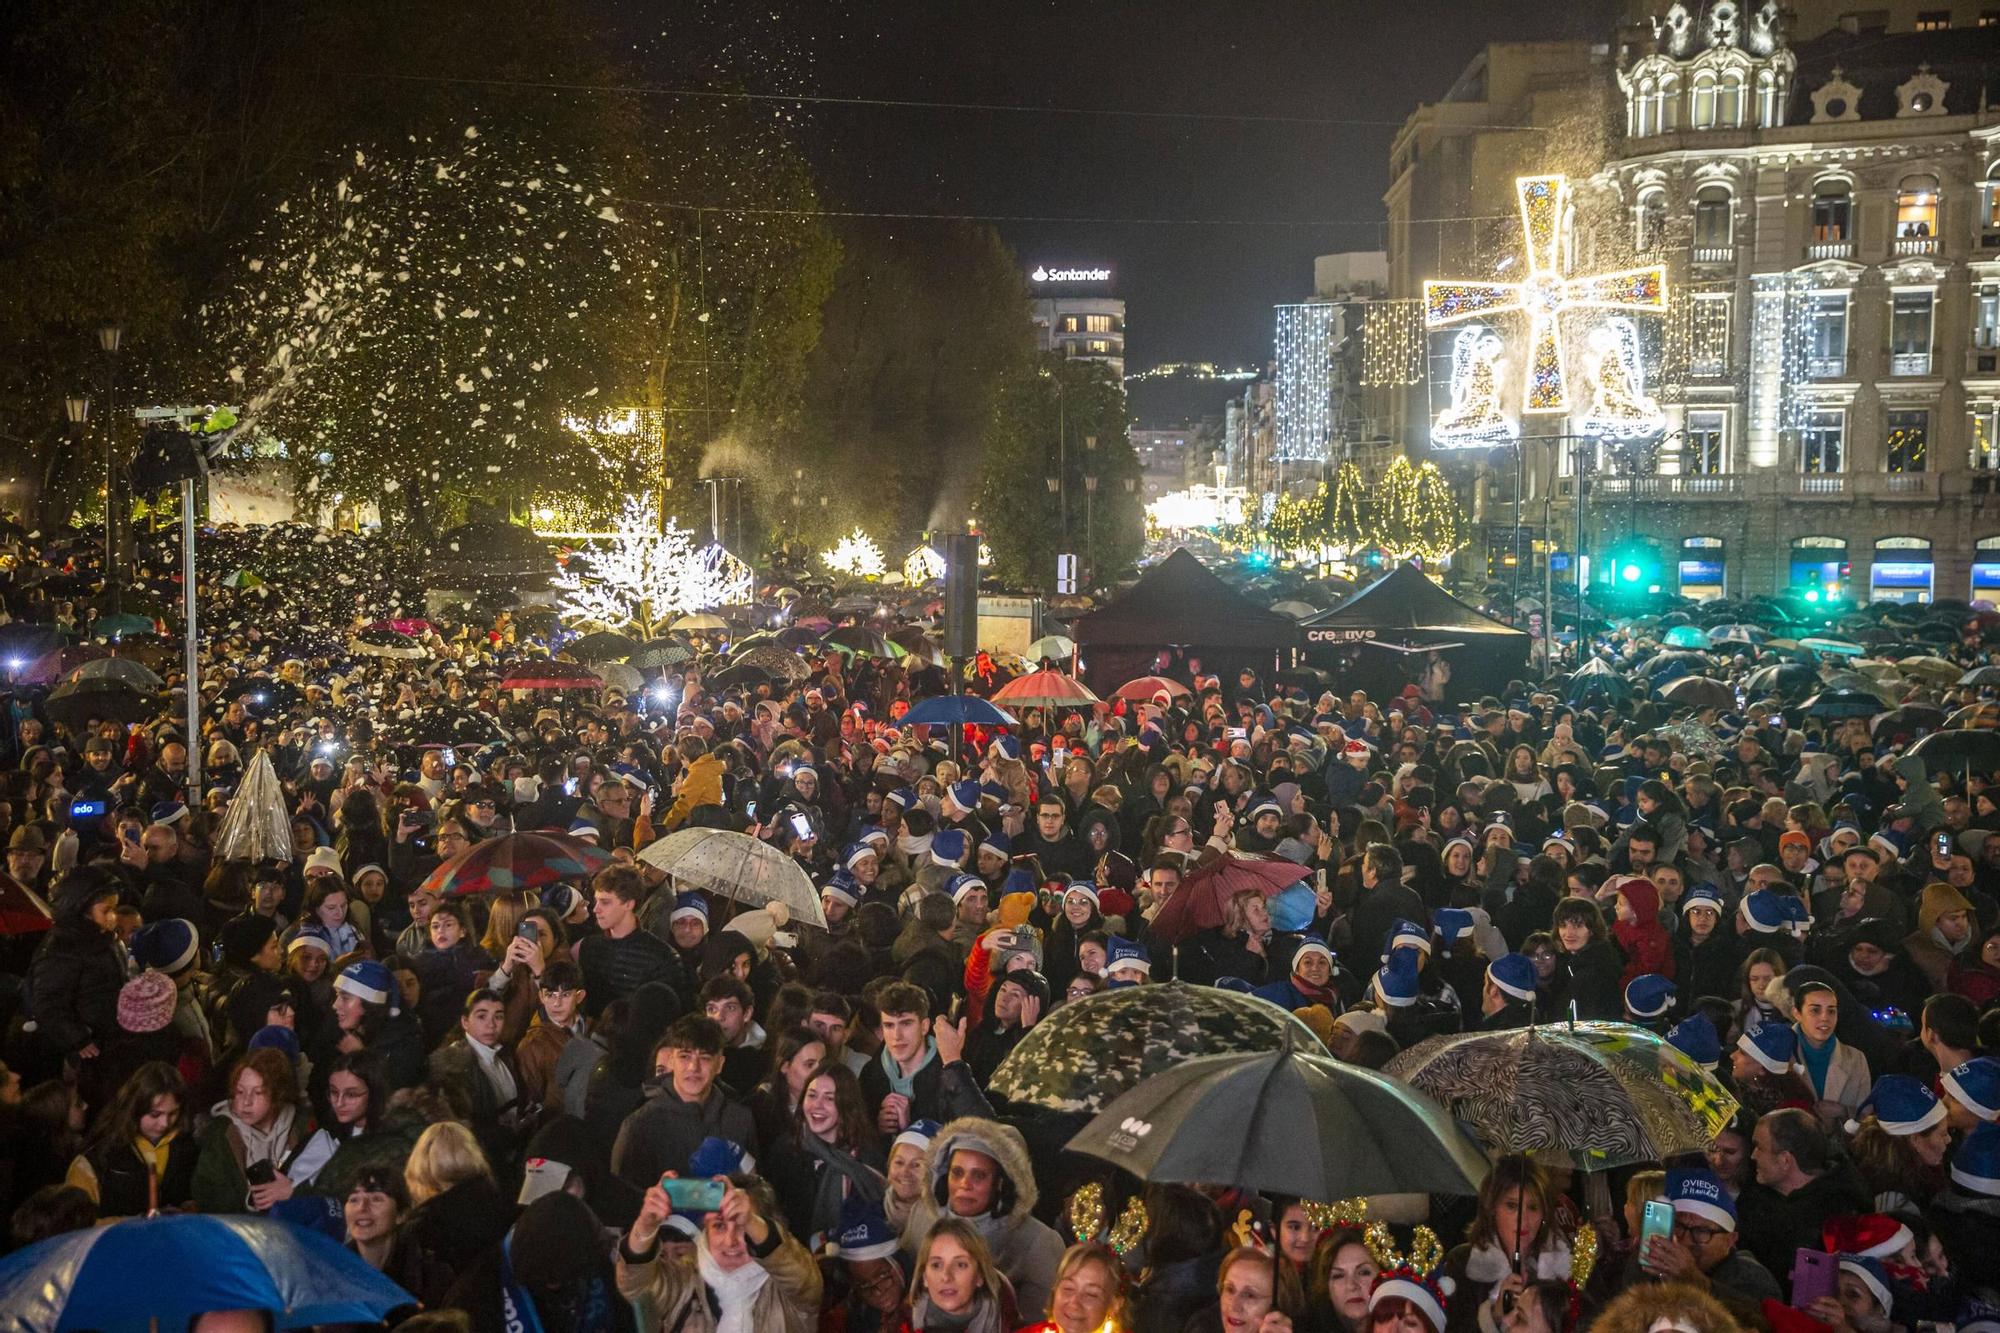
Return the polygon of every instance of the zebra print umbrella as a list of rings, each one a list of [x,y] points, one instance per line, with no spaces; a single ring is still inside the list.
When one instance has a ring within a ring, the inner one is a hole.
[[[1737,1101],[1711,1076],[1656,1033],[1624,1023],[1583,1023],[1564,1026],[1446,1035],[1429,1039],[1394,1058],[1384,1071],[1440,1102],[1494,1150],[1565,1160],[1584,1170],[1600,1170],[1704,1151],[1737,1110]]]

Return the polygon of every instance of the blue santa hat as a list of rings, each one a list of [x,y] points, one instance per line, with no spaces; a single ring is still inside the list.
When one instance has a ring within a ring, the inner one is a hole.
[[[1475,935],[1476,923],[1471,911],[1459,908],[1443,908],[1433,913],[1433,930],[1444,954],[1450,955],[1459,940]]]
[[[880,1203],[858,1192],[846,1196],[842,1204],[837,1233],[837,1250],[840,1258],[850,1263],[893,1258],[899,1246],[900,1236],[886,1220]]]
[[[975,874],[963,873],[953,877],[946,888],[954,903],[960,903],[966,895],[976,890],[982,891],[986,889],[985,881]]]
[[[1887,1074],[1877,1078],[1870,1092],[1846,1123],[1848,1134],[1858,1133],[1860,1116],[1872,1111],[1880,1127],[1892,1136],[1907,1137],[1921,1133],[1946,1120],[1946,1108],[1936,1095],[1921,1081],[1905,1075]]]
[[[1039,886],[1032,872],[1023,866],[1016,866],[1008,871],[1002,886],[1000,896],[1003,897],[1018,893],[1036,894]]]
[[[846,845],[842,852],[842,866],[851,871],[857,863],[867,857],[879,857],[878,849],[871,843],[863,840],[857,840]]]
[[[990,832],[980,841],[978,850],[991,852],[1004,859],[1011,859],[1011,839],[1003,831],[995,830]]]
[[[1491,961],[1487,969],[1487,979],[1504,994],[1515,1000],[1533,1002],[1537,997],[1537,976],[1532,960],[1520,953],[1509,953]]]
[[[980,800],[980,785],[977,780],[968,778],[952,784],[947,789],[947,797],[952,803],[968,813],[977,811]]]
[[[1413,948],[1399,948],[1390,952],[1373,980],[1373,988],[1379,1000],[1386,1005],[1398,1008],[1413,1005],[1419,996],[1419,956]]]
[[[1982,1122],[2000,1119],[2000,1060],[1981,1056],[1967,1061],[1940,1076],[1944,1091]]]
[[[573,820],[567,831],[571,837],[587,840],[594,844],[600,840],[600,833],[596,826],[587,820],[580,817]]]
[[[1696,1064],[1711,1072],[1715,1071],[1721,1060],[1720,1038],[1713,1023],[1705,1014],[1695,1013],[1673,1027],[1667,1034],[1667,1041]]]
[[[1963,1141],[1954,1155],[1950,1170],[1952,1179],[1960,1188],[1988,1198],[2000,1197],[2000,1124],[1988,1122],[1978,1125]]]
[[[1767,890],[1759,890],[1745,896],[1739,911],[1752,932],[1770,934],[1788,931],[1801,937],[1812,922],[1805,903],[1796,897]]]
[[[154,804],[150,811],[150,824],[174,826],[188,815],[188,807],[178,800],[169,800]]]
[[[684,918],[697,917],[706,922],[711,918],[707,899],[697,891],[682,891],[675,895],[674,904],[669,917],[669,924]]]
[[[696,1178],[707,1178],[754,1173],[757,1159],[740,1144],[720,1136],[710,1136],[703,1139],[689,1159],[688,1176]]]
[[[1114,935],[1107,940],[1107,954],[1106,971],[1107,975],[1122,968],[1137,970],[1143,974],[1150,975],[1151,965],[1147,950],[1137,941]]]
[[[1786,1024],[1766,1023],[1754,1032],[1747,1032],[1738,1037],[1737,1047],[1766,1071],[1776,1074],[1784,1073],[1792,1068],[1797,1052],[1797,1042],[1795,1030]]]
[[[886,793],[884,797],[885,804],[893,804],[900,810],[906,812],[920,804],[920,799],[914,788],[905,787],[892,790]]]
[[[962,864],[968,849],[969,838],[961,829],[939,829],[933,836],[930,851],[931,858],[935,864],[955,867]]]
[[[1088,899],[1093,908],[1097,908],[1100,904],[1099,892],[1093,882],[1085,880],[1072,880],[1066,884],[1064,891],[1065,900],[1070,894],[1080,894]]]
[[[1676,1214],[1687,1213],[1731,1234],[1737,1230],[1737,1203],[1720,1178],[1713,1172],[1704,1168],[1668,1171],[1666,1183],[1667,1196]]]
[[[989,746],[989,752],[996,751],[1003,757],[1010,760],[1017,760],[1021,758],[1022,748],[1020,741],[1015,736],[1003,734],[995,737]]]
[[[352,995],[364,1002],[387,1005],[393,1013],[398,1010],[399,988],[393,976],[382,962],[372,959],[364,959],[355,962],[343,969],[332,985],[334,990]]]
[[[1247,812],[1245,817],[1248,822],[1253,823],[1264,814],[1268,813],[1283,817],[1284,812],[1280,804],[1273,796],[1261,795],[1253,801]]]
[[[1317,954],[1326,958],[1330,963],[1334,961],[1334,956],[1329,946],[1320,936],[1308,933],[1300,937],[1292,957],[1292,969],[1296,970],[1299,960],[1307,954]]]
[[[1680,911],[1683,915],[1695,907],[1705,907],[1715,912],[1719,918],[1724,914],[1725,908],[1722,897],[1712,885],[1704,884],[1690,889],[1683,896],[1680,906]]]
[[[1624,999],[1626,1010],[1633,1018],[1652,1019],[1663,1016],[1671,1007],[1678,989],[1671,980],[1660,974],[1648,973],[1634,978],[1625,988]]]
[[[168,918],[141,926],[131,937],[129,946],[132,957],[141,969],[154,969],[170,975],[181,971],[194,961],[198,946],[197,932],[190,922],[177,918]]]
[[[822,895],[837,898],[850,907],[858,905],[860,898],[860,886],[844,867],[835,871],[821,888]]]
[[[941,1122],[933,1119],[920,1119],[912,1122],[893,1139],[891,1147],[907,1144],[926,1150],[942,1128]]]
[[[856,840],[858,844],[866,844],[878,850],[888,847],[890,840],[888,832],[876,824],[863,825],[858,831]]]
[[[1853,1276],[1863,1284],[1875,1298],[1883,1315],[1887,1316],[1892,1310],[1893,1298],[1886,1268],[1880,1259],[1869,1256],[1842,1253],[1837,1259],[1839,1270]]]
[[[1427,956],[1431,950],[1431,935],[1421,924],[1405,919],[1398,919],[1386,932],[1382,948],[1382,955],[1385,959],[1400,949],[1419,950]]]

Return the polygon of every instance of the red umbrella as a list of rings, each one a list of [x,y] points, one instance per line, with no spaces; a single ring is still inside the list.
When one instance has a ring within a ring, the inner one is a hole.
[[[1102,701],[1077,679],[1055,670],[1045,670],[1028,673],[1008,682],[991,696],[993,702],[1013,705],[1017,708],[1033,706],[1051,707],[1096,705]]]
[[[1269,899],[1312,874],[1309,868],[1283,859],[1261,860],[1226,853],[1189,873],[1168,900],[1161,906],[1149,927],[1152,938],[1171,944],[1204,929],[1214,928],[1223,924],[1227,902],[1238,892],[1253,889]]]
[[[600,689],[603,683],[597,674],[578,664],[563,661],[546,660],[521,663],[512,668],[499,683],[501,689],[524,690]]]
[[[21,670],[17,679],[24,683],[52,684],[66,676],[77,667],[89,661],[111,656],[109,648],[98,644],[64,646],[46,653]]]
[[[1113,697],[1140,702],[1150,702],[1158,692],[1165,691],[1171,696],[1191,696],[1192,692],[1188,686],[1161,676],[1147,675],[1127,682],[1116,690]]]
[[[421,886],[447,896],[462,896],[498,889],[537,889],[566,878],[588,877],[611,863],[611,855],[585,841],[556,833],[512,833],[483,840],[435,868]]]
[[[48,904],[38,895],[4,873],[0,873],[0,938],[40,933],[53,927],[53,917]]]

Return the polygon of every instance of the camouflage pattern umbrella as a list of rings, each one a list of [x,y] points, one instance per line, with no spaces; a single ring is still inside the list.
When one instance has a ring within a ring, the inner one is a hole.
[[[796,683],[806,680],[812,673],[812,667],[798,652],[774,643],[765,643],[734,655],[730,658],[730,666],[761,672],[773,679]]]
[[[1384,1071],[1440,1102],[1497,1152],[1534,1154],[1594,1171],[1704,1151],[1739,1108],[1737,1102],[1716,1079],[1654,1032],[1624,1023],[1592,1023],[1481,1033],[1449,1034],[1429,1039],[1396,1056]]]
[[[1034,1026],[994,1072],[988,1090],[999,1097],[1060,1112],[1097,1112],[1148,1077],[1196,1056],[1281,1050],[1289,1030],[1295,1050],[1319,1053],[1326,1049],[1308,1027],[1287,1011],[1264,1000],[1234,991],[1171,982],[1117,989],[1064,1004]]]
[[[1727,747],[1717,733],[1698,721],[1685,720],[1656,729],[1654,735],[1676,743],[1683,752],[1702,757],[1710,758],[1722,754]]]

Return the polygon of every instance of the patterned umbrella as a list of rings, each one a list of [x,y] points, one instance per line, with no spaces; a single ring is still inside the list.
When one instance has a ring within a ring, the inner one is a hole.
[[[69,673],[68,678],[74,681],[97,679],[118,680],[146,692],[160,690],[164,683],[161,677],[143,663],[124,657],[100,657],[83,663]]]
[[[1011,708],[1081,706],[1095,705],[1102,701],[1078,680],[1053,669],[1028,673],[1010,681],[991,696],[995,702],[1007,705]]]
[[[1657,1034],[1626,1023],[1590,1023],[1483,1033],[1449,1034],[1429,1039],[1395,1057],[1384,1071],[1440,1102],[1490,1146],[1500,1152],[1536,1154],[1567,1161],[1584,1170],[1600,1170],[1704,1151],[1737,1110],[1737,1102],[1715,1079]]]
[[[441,704],[418,710],[406,726],[398,728],[398,733],[405,742],[420,745],[456,745],[501,743],[510,739],[506,730],[492,714],[455,704]]]
[[[586,668],[573,663],[552,661],[528,661],[517,665],[499,682],[500,688],[510,690],[596,690],[602,687],[602,679]]]
[[[500,889],[535,889],[568,878],[588,877],[610,864],[610,855],[587,842],[558,833],[512,833],[483,840],[436,867],[421,886],[451,898]]]
[[[626,663],[643,671],[663,669],[693,661],[696,655],[693,649],[687,644],[673,638],[657,638],[640,645],[625,658]]]
[[[764,673],[773,679],[795,683],[803,681],[812,674],[812,667],[795,650],[772,643],[766,643],[732,656],[730,665]]]
[[[1724,752],[1726,745],[1714,731],[1697,721],[1688,720],[1658,728],[1654,734],[1676,743],[1681,751],[1693,755],[1712,758]]]
[[[768,842],[729,830],[696,828],[677,830],[639,852],[639,859],[672,875],[681,886],[708,891],[755,908],[774,902],[783,903],[793,917],[827,929],[817,890],[800,864]]]
[[[1236,992],[1178,982],[1111,990],[1062,1005],[1036,1024],[998,1067],[989,1083],[989,1091],[1012,1101],[1061,1112],[1097,1111],[1150,1076],[1198,1056],[1280,1050],[1289,1030],[1294,1050],[1318,1053],[1325,1048],[1301,1021],[1276,1005]]]
[[[1226,853],[1189,873],[1160,908],[1148,929],[1154,939],[1170,945],[1201,930],[1219,926],[1224,921],[1227,902],[1238,892],[1251,888],[1269,898],[1307,877],[1309,868],[1284,859],[1262,860]]]

